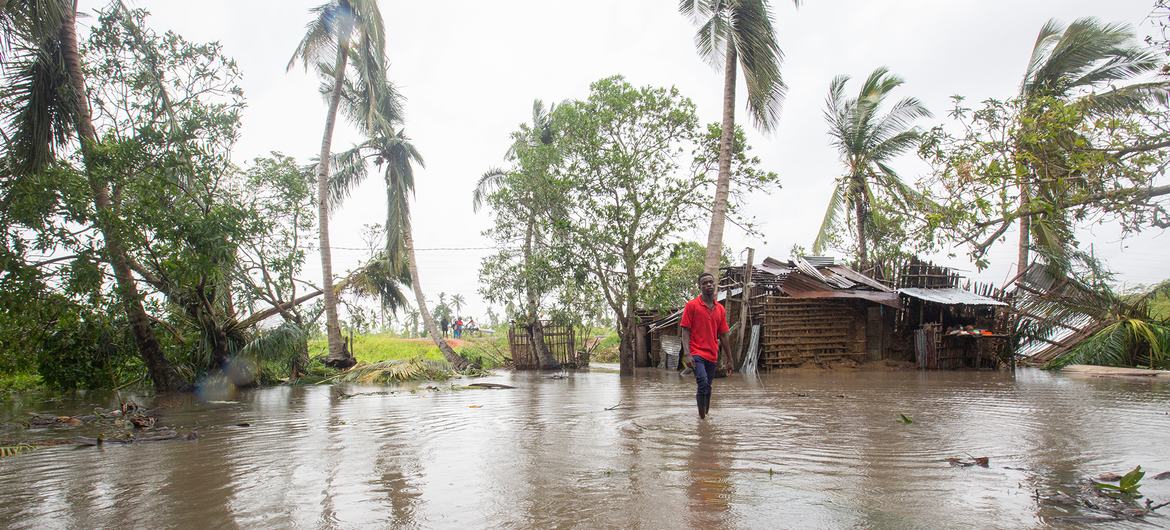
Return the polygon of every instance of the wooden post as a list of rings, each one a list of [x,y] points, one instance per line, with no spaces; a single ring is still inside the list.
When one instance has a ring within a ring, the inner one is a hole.
[[[740,320],[737,339],[737,343],[739,346],[737,354],[732,354],[733,360],[734,368],[738,369],[746,355],[747,342],[744,337],[748,337],[745,332],[749,322],[750,306],[754,258],[754,248],[747,247],[748,255],[744,271],[744,276],[742,284]]]

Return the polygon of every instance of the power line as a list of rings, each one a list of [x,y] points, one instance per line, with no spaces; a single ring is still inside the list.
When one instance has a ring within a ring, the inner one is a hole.
[[[415,248],[414,251],[454,251],[477,250],[497,250],[504,247],[491,246],[489,247],[442,247],[420,248]],[[362,251],[373,252],[371,251],[381,250],[381,247],[351,247],[329,246],[330,250],[341,250]],[[320,248],[316,246],[301,245],[297,248],[312,250]]]

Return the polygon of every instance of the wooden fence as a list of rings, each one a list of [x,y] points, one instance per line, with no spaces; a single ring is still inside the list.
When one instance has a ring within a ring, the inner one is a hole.
[[[577,367],[588,364],[588,357],[582,359],[576,348],[576,334],[573,326],[553,322],[544,319],[543,323],[544,342],[559,363],[568,367]],[[527,369],[539,369],[540,365],[536,352],[529,339],[526,324],[514,320],[509,330],[509,346],[515,368],[520,370]]]

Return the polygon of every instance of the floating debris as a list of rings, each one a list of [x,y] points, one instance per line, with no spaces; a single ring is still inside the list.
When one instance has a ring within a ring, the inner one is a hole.
[[[913,421],[910,417],[905,414],[901,413],[899,413],[898,417],[898,421],[899,421],[904,424],[911,424],[914,422]]]

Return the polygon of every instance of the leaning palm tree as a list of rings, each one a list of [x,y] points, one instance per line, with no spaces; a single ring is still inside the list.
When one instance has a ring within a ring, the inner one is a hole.
[[[433,314],[429,311],[419,278],[411,225],[409,201],[414,189],[414,164],[423,165],[423,159],[402,129],[390,133],[380,130],[372,137],[336,157],[341,166],[331,183],[333,190],[329,196],[336,201],[344,197],[367,176],[367,159],[373,159],[383,172],[387,196],[387,254],[403,257],[407,264],[419,314],[429,334],[448,362],[460,371],[470,366],[469,362],[454,351],[441,335]]]
[[[115,284],[138,350],[150,374],[155,390],[163,392],[181,389],[185,384],[165,356],[156,337],[131,268],[125,235],[118,229],[110,185],[104,175],[110,171],[103,163],[104,157],[97,152],[100,141],[93,121],[76,30],[76,3],[68,0],[12,0],[0,3],[0,68],[5,71],[6,86],[0,89],[0,105],[8,114],[5,118],[6,165],[14,176],[32,175],[48,167],[72,141],[79,144],[82,170],[89,188],[96,216],[94,220],[102,236],[105,256],[114,273]]]
[[[1017,126],[1025,129],[1043,113],[1051,100],[1069,103],[1083,113],[1085,120],[1144,111],[1152,101],[1165,102],[1170,85],[1165,79],[1140,80],[1158,71],[1166,61],[1159,54],[1138,43],[1130,26],[1103,23],[1093,18],[1081,18],[1066,26],[1052,19],[1042,28],[1033,47],[1019,95],[1023,109]],[[1019,211],[1025,212],[1035,199],[1041,204],[1060,204],[1069,191],[1068,186],[1080,181],[1076,178],[1053,178],[1052,171],[1065,171],[1059,158],[1066,149],[1060,145],[1071,139],[1041,139],[1021,141],[1017,148],[1017,175],[1019,191]],[[1032,248],[1038,249],[1050,262],[1063,263],[1068,259],[1073,230],[1066,215],[1045,213],[1038,215],[1020,215],[1017,267],[1022,270],[1028,266]]]
[[[287,66],[290,71],[300,58],[306,70],[311,62],[315,64],[323,75],[333,77],[317,169],[318,190],[319,242],[322,269],[327,338],[329,351],[325,364],[342,367],[352,366],[355,362],[342,340],[337,311],[337,295],[333,286],[329,224],[329,201],[324,198],[328,195],[332,136],[346,78],[346,67],[352,56],[366,72],[383,73],[385,69],[383,21],[376,0],[335,0],[311,10],[313,18]],[[371,103],[361,114],[359,121],[367,131],[381,115],[373,104],[379,101],[379,97],[368,97],[364,100]],[[373,76],[365,76],[363,88],[372,94],[385,87]],[[329,58],[334,59],[330,69]]]
[[[893,105],[884,115],[880,114],[886,97],[904,81],[882,67],[874,70],[862,85],[856,97],[847,98],[844,91],[849,76],[837,76],[831,83],[824,113],[829,126],[829,133],[845,167],[845,174],[838,178],[812,249],[814,253],[821,253],[844,218],[850,215],[856,238],[858,264],[863,267],[868,263],[869,253],[868,240],[876,237],[873,198],[879,194],[904,211],[922,203],[924,197],[900,179],[888,163],[896,156],[916,146],[920,134],[911,124],[916,119],[931,116],[929,112],[917,98],[904,98]]]
[[[730,171],[735,125],[734,119],[737,66],[742,71],[747,87],[747,108],[756,126],[768,132],[776,125],[786,88],[780,73],[780,64],[783,55],[776,41],[768,0],[680,0],[679,11],[700,26],[695,41],[699,54],[713,66],[724,70],[724,98],[717,181],[704,265],[705,271],[715,275],[719,266],[730,185]],[[793,0],[798,7],[801,0]]]

